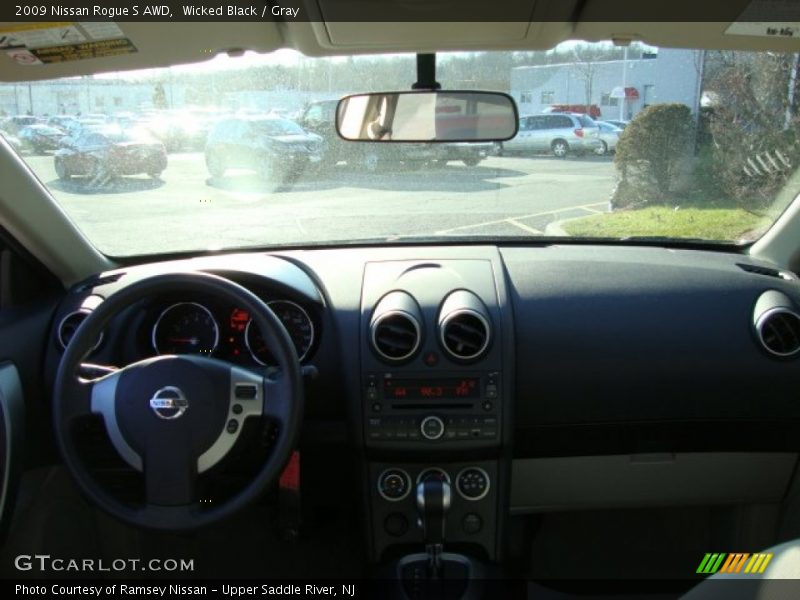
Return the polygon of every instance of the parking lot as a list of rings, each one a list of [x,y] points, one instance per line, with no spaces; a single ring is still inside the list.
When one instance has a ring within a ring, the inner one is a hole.
[[[342,164],[327,172],[306,172],[295,184],[274,189],[252,172],[229,170],[223,179],[210,179],[202,153],[170,153],[168,167],[159,180],[142,176],[119,178],[95,188],[80,178],[62,182],[55,174],[52,155],[23,157],[70,215],[103,252],[114,255],[235,247],[264,246],[372,238],[395,238],[437,236],[541,236],[549,222],[605,211],[614,185],[614,171],[612,157],[490,157],[474,168],[453,161],[445,166],[426,166],[420,169],[389,168],[370,173]]]

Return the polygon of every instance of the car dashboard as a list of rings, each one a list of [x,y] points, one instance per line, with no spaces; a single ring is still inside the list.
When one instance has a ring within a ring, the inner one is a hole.
[[[74,286],[55,312],[46,360],[47,380],[52,383],[72,326],[113,292],[148,275],[190,271],[210,272],[237,282],[268,302],[287,328],[300,359],[314,376],[305,378],[306,408],[300,442],[315,503],[356,501],[363,512],[366,546],[374,561],[420,544],[413,489],[430,477],[445,480],[454,488],[447,542],[499,561],[507,541],[506,522],[510,515],[581,508],[772,501],[781,497],[789,483],[800,446],[800,405],[795,394],[800,377],[800,287],[795,276],[735,252],[641,246],[545,244],[535,246],[462,245],[331,248],[269,253],[239,253],[144,263],[101,274]],[[127,309],[109,324],[89,363],[120,366],[160,353],[197,352],[259,371],[275,368],[256,335],[248,336],[249,314],[212,298],[177,295],[148,299]],[[331,456],[339,456],[336,470],[329,469]]]

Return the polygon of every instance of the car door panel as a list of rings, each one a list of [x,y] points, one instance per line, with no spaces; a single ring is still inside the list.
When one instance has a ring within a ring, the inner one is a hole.
[[[25,406],[19,374],[14,364],[10,361],[0,362],[0,544],[4,540],[8,531],[13,511],[23,463],[22,455],[24,448],[23,444],[25,424]]]

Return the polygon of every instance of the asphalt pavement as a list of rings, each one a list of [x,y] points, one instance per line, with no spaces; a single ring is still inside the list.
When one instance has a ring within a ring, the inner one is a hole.
[[[241,247],[262,247],[371,238],[393,239],[420,236],[486,237],[499,236],[540,236],[549,222],[606,211],[615,180],[612,157],[491,157],[472,168],[456,162],[416,169],[388,168],[372,173],[343,164],[324,172],[308,171],[292,184],[278,187],[245,170],[229,170],[223,179],[214,179],[208,174],[202,153],[170,153],[167,168],[158,180],[145,175],[118,178],[97,187],[78,177],[66,181],[57,179],[52,156],[28,156],[25,160],[77,224],[104,253],[116,255]]]

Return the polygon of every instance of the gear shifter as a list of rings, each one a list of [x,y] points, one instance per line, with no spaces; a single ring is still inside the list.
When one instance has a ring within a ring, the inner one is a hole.
[[[435,479],[428,479],[418,483],[416,497],[417,508],[420,515],[420,524],[423,530],[423,537],[428,558],[428,566],[429,576],[433,578],[440,576],[442,565],[441,557],[445,536],[445,529],[446,515],[449,510],[451,502],[451,487],[446,481]]]

